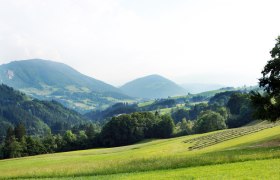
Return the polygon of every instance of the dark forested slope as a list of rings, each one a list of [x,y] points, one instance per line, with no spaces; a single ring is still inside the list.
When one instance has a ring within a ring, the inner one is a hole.
[[[63,132],[68,129],[75,125],[85,123],[88,119],[83,118],[80,114],[63,106],[57,102],[53,101],[41,101],[36,99],[32,99],[21,92],[17,91],[12,88],[2,84],[0,87],[0,134],[1,138],[4,136],[6,131],[9,126],[14,126],[20,123],[24,124],[27,130],[27,133],[31,135],[44,135],[50,132],[57,133]]]

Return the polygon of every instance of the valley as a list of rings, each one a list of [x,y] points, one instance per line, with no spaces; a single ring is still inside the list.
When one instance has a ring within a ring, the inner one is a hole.
[[[154,178],[163,179],[224,178],[228,179],[241,178],[248,175],[252,178],[265,178],[278,171],[270,163],[279,164],[280,160],[279,136],[280,125],[278,121],[257,120],[256,117],[260,103],[256,101],[265,90],[255,86],[234,88],[226,87],[196,94],[186,93],[184,89],[169,80],[157,75],[150,76],[138,79],[118,89],[112,86],[80,74],[66,65],[44,60],[28,60],[21,62],[16,62],[2,66],[2,77],[12,87],[2,84],[0,88],[0,123],[3,128],[0,131],[1,135],[0,158],[0,179],[147,179]],[[47,66],[52,75],[48,72],[30,71],[23,67],[28,66],[33,63],[36,69],[43,69],[39,66]],[[263,173],[257,173],[263,164],[265,165]],[[58,80],[52,77],[55,73],[62,78]],[[4,66],[9,66],[7,70],[3,70]],[[170,86],[173,91],[164,88]],[[137,94],[131,94],[126,92],[132,92]]]
[[[121,0],[2,0],[0,6],[0,180],[147,180],[220,180],[252,179],[269,180],[280,180],[280,45],[279,0],[246,1],[220,0],[207,1],[183,0],[143,0],[139,1]]]

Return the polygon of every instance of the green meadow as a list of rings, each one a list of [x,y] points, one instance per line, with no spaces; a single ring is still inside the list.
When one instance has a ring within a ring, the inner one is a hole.
[[[264,160],[240,162],[235,163],[221,164],[195,167],[164,170],[160,170],[144,172],[128,173],[123,173],[110,175],[96,176],[97,177],[90,176],[74,177],[60,178],[65,180],[72,179],[94,179],[92,178],[101,179],[113,179],[111,180],[118,179],[131,180],[131,179],[135,180],[148,179],[265,179],[278,180],[280,177],[279,167],[280,167],[280,159],[270,159],[268,160]]]
[[[0,160],[0,179],[7,179],[11,178],[16,179],[40,179],[42,178],[67,179],[149,179],[153,178],[160,179],[191,179],[196,178],[203,179],[207,179],[211,178],[216,179],[260,179],[267,178],[274,179],[279,179],[280,156],[279,137],[280,126],[276,124],[256,124],[256,125],[238,128],[233,131],[232,129],[204,134],[187,136],[175,138],[158,140],[149,140],[133,145],[120,147],[95,149],[43,155],[5,160]],[[198,143],[200,148],[191,148],[196,146]],[[212,139],[221,139],[215,141]]]

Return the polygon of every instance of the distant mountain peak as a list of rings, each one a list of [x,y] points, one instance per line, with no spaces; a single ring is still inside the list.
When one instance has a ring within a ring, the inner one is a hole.
[[[124,94],[117,88],[104,82],[82,74],[66,64],[49,60],[39,59],[29,59],[27,60],[19,60],[11,62],[7,64],[0,65],[0,78],[1,82],[21,91],[36,98],[49,100],[54,99],[60,102],[68,107],[82,112],[84,110],[91,110],[95,108],[103,108],[117,102],[127,99],[131,100],[131,98]]]
[[[127,83],[120,88],[122,91],[131,96],[136,97],[152,99],[159,98],[167,98],[168,96],[183,95],[186,93],[184,89],[172,81],[160,75],[156,74],[152,74],[152,75],[145,76],[134,80]]]

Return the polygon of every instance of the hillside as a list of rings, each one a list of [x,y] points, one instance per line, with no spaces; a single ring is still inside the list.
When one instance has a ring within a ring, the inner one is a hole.
[[[131,98],[125,95],[118,89],[108,84],[82,74],[70,67],[62,63],[38,59],[32,59],[30,60],[16,61],[6,64],[0,65],[0,82],[12,87],[20,90],[36,98],[49,100],[53,99],[58,101],[70,108],[74,109],[80,112],[84,112],[93,109],[106,107],[120,101],[131,100]]]
[[[0,85],[0,141],[5,134],[8,127],[10,126],[14,126],[22,122],[25,126],[29,135],[44,135],[49,134],[50,130],[54,133],[62,132],[67,129],[74,125],[75,125],[87,122],[88,120],[84,119],[81,115],[72,110],[66,108],[60,104],[54,101],[47,101],[33,100],[24,94],[18,91],[12,90],[14,89],[5,85]]]
[[[279,132],[280,128],[279,124],[261,123],[256,125],[196,135],[186,136],[176,138],[157,140],[152,140],[128,146],[87,150],[36,156],[16,159],[4,160],[0,160],[0,178],[37,178],[90,179],[121,179],[119,178],[134,179],[167,178],[184,178],[222,178],[224,179],[240,177],[242,178],[250,176],[252,178],[268,177],[273,174],[279,176],[278,172],[279,170],[277,165],[280,164]],[[225,138],[220,141],[215,141],[212,139],[219,139],[225,135]],[[270,169],[273,163],[277,167]]]
[[[192,94],[202,93],[203,92],[216,90],[221,88],[225,87],[225,86],[217,84],[210,84],[194,83],[185,83],[180,85],[185,89],[186,89],[186,91]]]
[[[151,75],[136,79],[127,83],[121,87],[120,88],[122,91],[130,96],[135,97],[151,99],[162,98],[166,98],[169,96],[183,95],[186,94],[186,90],[185,90],[181,87],[175,83],[170,80],[158,75]]]

